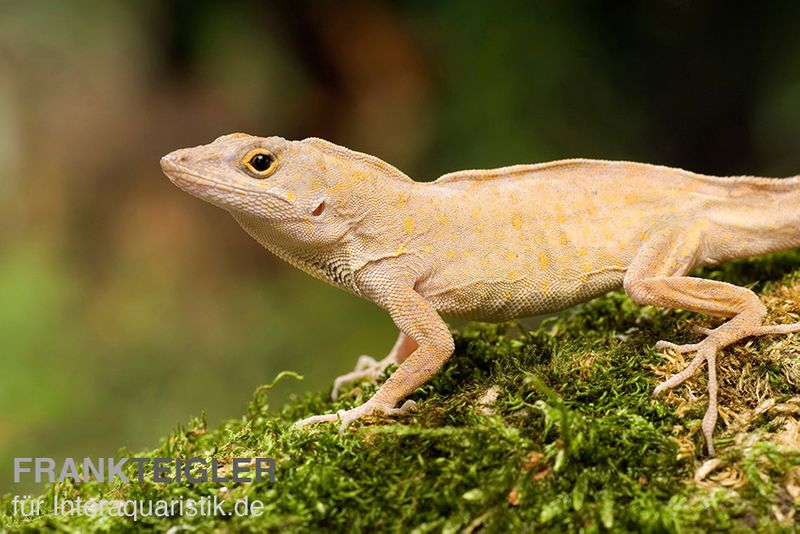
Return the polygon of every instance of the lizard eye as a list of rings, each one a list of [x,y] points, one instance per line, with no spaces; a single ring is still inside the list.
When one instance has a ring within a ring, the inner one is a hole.
[[[252,175],[257,178],[263,178],[271,174],[274,169],[275,157],[262,149],[257,149],[248,153],[243,159],[243,163],[246,170]]]

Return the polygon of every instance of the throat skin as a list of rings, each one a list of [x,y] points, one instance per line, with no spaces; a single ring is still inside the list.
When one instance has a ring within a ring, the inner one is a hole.
[[[244,213],[232,213],[233,217],[242,228],[261,245],[280,259],[316,278],[351,293],[361,296],[353,280],[352,256],[347,247],[339,246],[333,246],[322,249],[311,247],[298,247],[292,248],[275,244],[280,242],[270,224],[262,218]]]

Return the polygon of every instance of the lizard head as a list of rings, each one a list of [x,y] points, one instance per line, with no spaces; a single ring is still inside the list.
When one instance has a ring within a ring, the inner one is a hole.
[[[173,151],[161,159],[162,170],[176,186],[197,197],[230,212],[242,225],[255,226],[267,232],[274,245],[320,245],[334,242],[342,237],[349,229],[348,217],[343,217],[325,195],[326,175],[337,171],[328,168],[320,154],[301,142],[289,141],[279,137],[262,138],[240,133],[221,136],[210,144]]]

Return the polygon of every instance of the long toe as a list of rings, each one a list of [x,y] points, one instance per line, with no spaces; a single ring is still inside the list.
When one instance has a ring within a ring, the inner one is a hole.
[[[330,422],[338,420],[338,414],[324,414],[322,415],[317,415],[306,418],[298,421],[293,424],[291,428],[298,428],[323,422]]]
[[[664,340],[660,340],[655,344],[655,348],[659,350],[663,350],[667,349],[676,351],[680,353],[684,353],[696,351],[700,348],[701,343],[688,344],[677,344]]]
[[[775,334],[784,334],[800,332],[800,322],[798,323],[771,325],[764,325],[756,328],[751,335],[756,336]]]
[[[355,370],[340,376],[335,379],[331,394],[332,401],[336,401],[342,388],[347,385],[353,383],[366,380],[372,382],[376,382],[387,368],[393,361],[391,357],[384,358],[383,360],[377,361],[373,358],[367,355],[363,355],[358,358]]]
[[[374,382],[380,375],[380,373],[371,368],[366,369],[356,370],[340,376],[335,379],[331,395],[332,400],[336,401],[338,398],[340,390],[346,385],[366,379]]]
[[[393,408],[389,409],[387,413],[391,415],[405,415],[417,409],[417,403],[411,399],[405,401],[401,407],[397,408]]]
[[[674,388],[692,376],[707,358],[708,354],[708,350],[698,350],[697,354],[693,360],[681,371],[660,384],[654,389],[653,394],[655,396],[665,390]]]
[[[716,406],[709,406],[703,418],[701,427],[703,432],[707,447],[708,454],[711,456],[715,456],[715,451],[713,443],[713,433],[716,425],[717,417],[717,410]]]
[[[340,410],[337,414],[340,421],[341,421],[338,432],[341,437],[349,424],[377,410],[372,404],[371,406],[369,402],[348,410]]]
[[[709,401],[707,410],[701,425],[706,441],[709,455],[714,456],[715,454],[713,443],[713,436],[718,414],[717,406],[718,388],[718,384],[716,372],[716,351],[712,351],[707,358],[708,366],[708,387]]]
[[[691,328],[694,333],[707,336],[712,334],[714,331],[714,329],[704,327],[697,325],[695,325]]]
[[[354,371],[361,371],[378,365],[378,361],[372,357],[368,355],[362,355],[358,358]]]

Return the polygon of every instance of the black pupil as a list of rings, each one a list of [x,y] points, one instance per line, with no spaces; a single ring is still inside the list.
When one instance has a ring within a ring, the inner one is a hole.
[[[256,171],[261,172],[266,171],[270,166],[273,160],[271,156],[266,154],[255,154],[251,159],[249,163]]]

